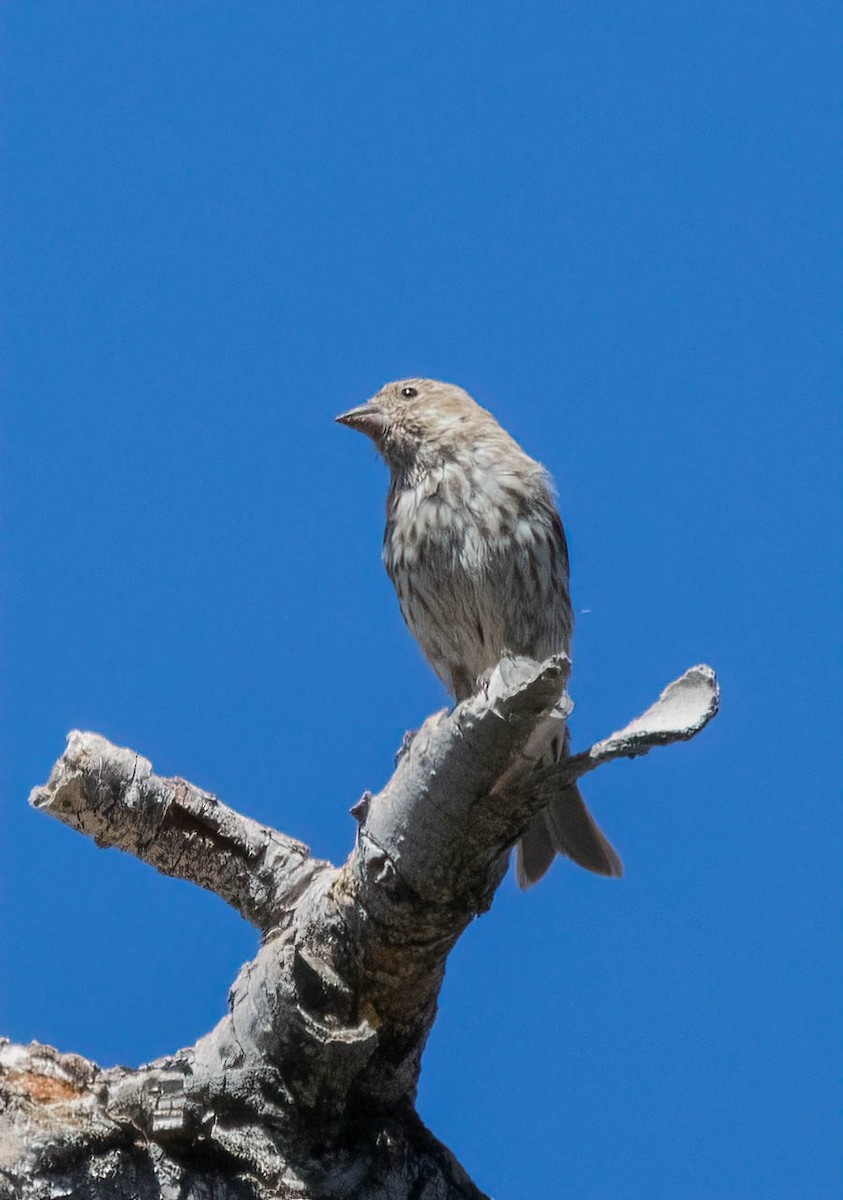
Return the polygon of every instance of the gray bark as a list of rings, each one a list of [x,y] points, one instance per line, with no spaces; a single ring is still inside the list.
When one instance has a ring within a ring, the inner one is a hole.
[[[540,773],[529,755],[529,738],[551,709],[566,706],[567,659],[559,656],[543,664],[505,659],[478,695],[424,722],[380,795],[365,795],[353,810],[359,824],[355,846],[341,868],[310,857],[304,845],[238,814],[184,780],[157,777],[147,760],[92,733],[73,732],[46,785],[33,791],[30,803],[104,845],[127,850],[164,873],[189,880],[220,895],[262,932],[261,947],[232,984],[226,1017],[193,1045],[136,1069],[106,1068],[36,1043],[24,1048],[0,1039],[0,1196],[34,1200],[60,1196],[112,1200],[117,1197],[246,1198],[477,1200],[481,1194],[449,1152],[422,1124],[413,1107],[422,1053],[431,1028],[448,953],[469,922],[488,908],[507,867],[509,849],[551,792],[606,762],[694,736],[717,711],[717,684],[710,667],[697,666],[670,685],[647,712],[618,733]]]

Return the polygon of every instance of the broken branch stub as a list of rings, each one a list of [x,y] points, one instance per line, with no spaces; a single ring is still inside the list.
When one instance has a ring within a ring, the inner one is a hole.
[[[709,666],[702,664],[688,669],[682,676],[667,685],[653,705],[619,731],[596,743],[585,752],[573,756],[571,763],[577,770],[582,761],[588,770],[619,757],[636,757],[647,753],[656,747],[690,739],[702,730],[717,713],[719,706],[719,689],[715,673]]]
[[[212,795],[180,779],[155,776],[150,761],[130,750],[115,746],[98,734],[73,731],[68,735],[67,748],[53,768],[46,784],[32,790],[28,803],[92,838],[100,848],[115,848],[131,853],[163,874],[184,879],[217,894],[261,930],[278,924],[296,896],[304,890],[314,873],[330,865],[311,858],[307,846],[234,811]]]

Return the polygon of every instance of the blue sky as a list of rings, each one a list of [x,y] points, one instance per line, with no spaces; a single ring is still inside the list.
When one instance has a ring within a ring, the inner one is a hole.
[[[495,1198],[821,1198],[839,1195],[840,637],[836,314],[840,256],[833,230],[839,180],[834,7],[821,3],[267,3],[74,3],[4,6],[5,142],[3,515],[2,940],[0,1032],[133,1064],[192,1041],[221,1015],[236,967],[254,951],[254,933],[218,900],[77,836],[25,807],[74,726],[97,730],[341,862],[354,837],[349,805],[385,781],[400,736],[446,700],[403,627],[379,555],[386,473],[370,447],[331,420],[390,378],[422,374],[462,383],[554,474],[571,547],[576,630],[572,728],[576,748],[622,725],[689,664],[707,660],[722,678],[722,714],[696,742],[598,771],[584,790],[627,868],[616,884],[561,864],[527,897],[509,880],[453,953],[421,1079],[420,1113]]]

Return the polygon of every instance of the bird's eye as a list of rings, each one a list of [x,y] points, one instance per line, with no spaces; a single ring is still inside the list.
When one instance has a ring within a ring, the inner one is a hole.
[[[418,392],[416,388],[409,386],[407,386],[401,389],[401,395],[406,398],[413,398],[417,396]]]

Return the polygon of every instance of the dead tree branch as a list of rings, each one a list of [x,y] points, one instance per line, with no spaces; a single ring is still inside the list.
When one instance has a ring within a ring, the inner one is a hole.
[[[157,778],[147,760],[94,734],[74,732],[45,785],[32,791],[31,803],[105,846],[127,850],[163,873],[190,880],[222,897],[263,932],[262,946],[231,987],[228,1014],[194,1045],[143,1067],[107,1069],[46,1047],[0,1044],[0,1196],[157,1197],[414,1197],[444,1200],[481,1195],[446,1149],[422,1125],[413,1108],[422,1052],[433,1021],[447,955],[470,920],[487,909],[506,869],[509,849],[552,790],[609,761],[694,736],[717,712],[717,684],[710,667],[694,667],[667,688],[653,706],[624,729],[539,775],[529,755],[529,738],[551,711],[566,712],[567,658],[540,663],[506,659],[481,692],[451,711],[427,719],[379,796],[366,795],[353,809],[359,823],[356,845],[342,868],[310,858],[304,845],[238,814],[184,780]]]

